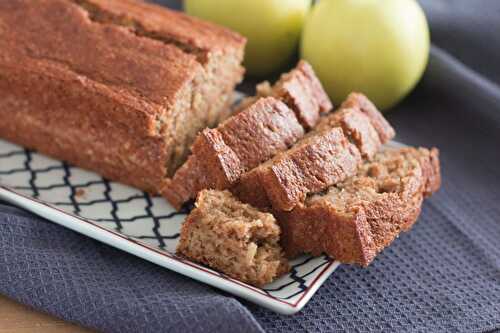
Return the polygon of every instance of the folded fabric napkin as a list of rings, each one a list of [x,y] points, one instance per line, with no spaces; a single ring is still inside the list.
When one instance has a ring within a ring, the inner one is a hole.
[[[435,46],[432,51],[428,70],[419,89],[387,117],[398,130],[398,140],[413,145],[436,146],[441,149],[443,184],[441,191],[426,203],[419,221],[410,233],[404,234],[367,269],[342,265],[321,288],[301,313],[293,316],[279,315],[102,244],[12,207],[0,204],[0,293],[58,317],[106,332],[184,332],[335,331],[360,331],[480,332],[500,329],[500,132],[500,3],[495,0],[459,1],[427,0],[421,2],[427,12]],[[159,1],[171,5],[179,2]]]

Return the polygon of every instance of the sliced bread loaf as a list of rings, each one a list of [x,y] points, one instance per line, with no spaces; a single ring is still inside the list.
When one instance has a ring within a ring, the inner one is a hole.
[[[271,207],[276,210],[290,210],[305,199],[307,194],[320,191],[355,174],[361,161],[361,156],[357,148],[347,140],[341,128],[337,127],[318,132],[311,133],[300,141],[292,148],[275,156],[275,157],[242,176],[239,182],[231,190],[243,201],[263,209]]]
[[[365,163],[359,170],[357,175],[318,194],[309,197],[305,202],[289,212],[281,212],[277,215],[283,230],[282,244],[288,256],[293,257],[302,253],[310,253],[317,255],[324,253],[344,263],[356,263],[366,267],[375,256],[393,241],[401,232],[409,229],[418,218],[424,196],[430,195],[440,187],[439,157],[437,149],[401,148],[403,149],[388,149],[375,155],[372,161]]]
[[[177,252],[181,255],[220,271],[238,280],[257,286],[261,286],[271,282],[289,270],[289,265],[279,244],[280,228],[272,214],[263,213],[248,205],[241,203],[227,191],[204,190],[199,193],[196,203],[196,207],[191,213],[183,224]]]
[[[178,208],[185,202],[196,197],[197,192],[205,188],[226,189],[233,185],[243,173],[253,168],[272,157],[280,151],[286,150],[304,135],[304,130],[298,121],[294,113],[282,102],[272,97],[260,99],[245,110],[229,118],[214,129],[206,129],[199,134],[192,147],[192,154],[187,162],[176,173],[169,184],[163,189],[163,194],[174,207]]]
[[[292,210],[294,206],[304,201],[307,194],[321,191],[354,175],[362,158],[370,160],[381,147],[382,143],[372,118],[382,119],[387,129],[393,129],[374,106],[370,110],[371,117],[359,108],[341,108],[337,111],[322,118],[314,129],[287,151],[279,153],[272,159],[243,175],[232,189],[233,193],[243,201],[263,209],[272,208],[277,211],[283,210],[287,211]],[[385,130],[388,139],[390,135],[389,130]],[[359,94],[361,100],[366,100],[363,96]]]
[[[179,208],[185,202],[196,197],[199,191],[206,188],[219,189],[227,189],[234,185],[244,173],[256,167],[261,163],[267,161],[279,152],[287,149],[303,136],[305,132],[316,125],[321,114],[331,110],[332,105],[310,65],[304,61],[300,61],[294,69],[283,75],[273,87],[266,83],[259,85],[257,96],[245,99],[236,113],[214,129],[207,129],[201,132],[194,141],[192,148],[192,155],[163,188],[162,193],[174,207]],[[191,177],[200,178],[195,180]]]

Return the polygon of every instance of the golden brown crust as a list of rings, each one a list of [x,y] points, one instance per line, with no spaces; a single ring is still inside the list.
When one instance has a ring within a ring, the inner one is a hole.
[[[357,109],[361,111],[369,117],[378,133],[382,143],[386,143],[392,139],[395,135],[395,131],[372,102],[364,95],[360,93],[351,93],[343,103],[342,102],[341,108],[348,108]]]
[[[235,48],[234,55],[214,59],[217,48],[207,49],[208,63],[200,65],[198,56],[178,47],[173,36],[170,43],[148,36],[139,36],[134,29],[111,22],[93,21],[92,13],[74,2],[62,0],[13,0],[0,2],[0,20],[2,27],[0,42],[0,89],[1,93],[0,114],[4,120],[0,126],[1,137],[97,172],[109,178],[157,193],[168,183],[168,178],[183,159],[195,133],[213,121],[226,103],[236,82],[240,80],[242,74],[238,58],[244,47],[238,43],[224,46]],[[208,74],[219,60],[219,67],[228,71],[219,89],[210,88],[216,80],[210,80]],[[148,21],[148,12],[141,12],[137,22]],[[185,17],[170,13],[175,19],[186,21]],[[216,38],[208,36],[217,30],[207,30],[207,38]],[[235,64],[224,65],[224,61]],[[154,10],[160,13],[159,7]]]
[[[180,12],[167,9],[167,8],[142,1],[132,0],[71,0],[83,6],[97,8],[102,12],[106,13],[108,17],[112,17],[126,23],[131,26],[136,25],[140,25],[143,30],[156,35],[160,38],[169,39],[180,46],[185,45],[184,49],[207,53],[213,52],[232,53],[242,53],[246,41],[244,37],[232,31],[221,26],[186,15]]]
[[[315,74],[310,64],[302,59],[293,70],[288,73],[282,75],[280,79],[272,89],[272,95],[284,101],[296,114],[298,119],[305,129],[310,129],[314,127],[319,120],[320,114],[329,112],[333,107],[329,98]]]
[[[308,79],[308,84],[315,99],[318,105],[319,109],[319,113],[322,114],[330,112],[333,108],[332,102],[330,100],[320,81],[316,75],[312,67],[309,63],[304,60],[300,60],[296,68],[301,71]]]
[[[238,114],[219,125],[217,129],[221,134],[225,143],[235,152],[242,164],[242,169],[246,171],[255,167],[281,151],[286,150],[304,135],[304,131],[298,122],[294,114],[285,104],[274,98],[270,97],[261,99],[244,111]]]
[[[372,261],[375,255],[372,250],[374,246],[367,220],[358,214],[348,218],[337,214],[327,205],[317,203],[310,206],[300,205],[290,212],[276,212],[275,215],[280,223],[282,230],[281,243],[288,258],[293,258],[303,253],[309,253],[315,256],[325,253],[344,263],[357,263],[364,265]]]
[[[308,193],[314,193],[322,190],[355,174],[361,159],[360,153],[355,146],[348,141],[339,127],[311,134],[289,150],[279,154],[269,161],[249,172],[249,176],[242,177],[239,186],[235,191],[239,196],[240,200],[247,202],[260,208],[267,208],[271,205],[274,210],[290,210],[299,203],[304,201]],[[255,195],[261,192],[267,193],[261,198]],[[265,199],[269,200],[265,206],[261,206]],[[264,190],[255,190],[258,185]],[[252,191],[242,189],[251,189]]]
[[[172,181],[173,187],[165,187],[164,195],[174,207],[180,207],[184,201],[195,198],[198,191],[204,188],[210,188],[222,190],[228,188],[237,182],[243,173],[253,168],[272,157],[279,152],[287,149],[305,134],[294,113],[285,104],[272,97],[261,99],[243,111],[229,118],[214,129],[208,129],[199,134],[192,147],[192,151],[201,166],[202,174],[198,177],[205,177],[206,183],[200,188],[185,189],[181,193],[189,193],[189,195],[177,196],[182,202],[169,200],[177,195],[165,193],[183,187],[190,182],[183,177],[175,175]],[[185,174],[193,175],[195,172],[184,170],[190,166],[183,166],[180,170]]]
[[[341,127],[348,138],[354,143],[361,153],[364,159],[371,159],[379,150],[382,145],[378,133],[370,120],[370,118],[358,109],[346,108],[340,108],[340,109],[322,118],[317,125],[316,130],[321,130],[334,127]]]
[[[199,162],[203,168],[203,172],[207,181],[204,185],[206,188],[223,189],[230,187],[235,182],[239,179],[240,175],[244,172],[244,165],[234,150],[224,141],[222,133],[217,129],[204,129],[198,136],[192,148],[193,155],[198,157]]]
[[[167,45],[147,38],[139,38],[126,30],[114,25],[105,25],[93,23],[89,18],[86,12],[76,5],[64,0],[48,0],[32,1],[14,0],[1,3],[0,16],[5,26],[1,40],[2,58],[8,61],[17,59],[19,63],[30,61],[35,67],[37,62],[56,65],[64,67],[85,79],[91,80],[108,86],[123,95],[132,96],[151,107],[144,110],[153,110],[152,116],[159,115],[164,107],[172,107],[176,102],[177,95],[201,70],[201,66],[196,62],[196,58],[171,45]],[[139,103],[138,110],[143,109]],[[172,78],[167,81],[161,78]]]
[[[154,118],[147,115],[146,108],[137,109],[141,102],[131,97],[126,98],[108,87],[93,81],[83,79],[74,73],[53,64],[24,60],[20,63],[13,62],[7,65],[0,59],[0,90],[2,94],[0,101],[0,114],[3,119],[0,123],[0,137],[32,149],[36,149],[46,154],[98,172],[107,178],[117,180],[152,192],[163,182],[166,172],[164,165],[168,158],[169,151],[164,139],[156,134]],[[131,124],[126,124],[127,118]]]
[[[429,194],[429,174],[434,179],[439,178],[439,163],[435,150],[403,148],[396,150],[387,150],[378,154],[375,162],[366,163],[359,175],[332,188],[324,194],[315,196],[290,212],[278,212],[277,216],[283,231],[282,244],[288,256],[292,257],[304,252],[308,252],[317,255],[323,252],[342,262],[366,266],[387,246],[403,231],[409,230],[419,216],[424,193]],[[432,191],[438,190],[433,181]],[[434,163],[428,164],[430,154]],[[432,166],[433,170],[423,171]]]

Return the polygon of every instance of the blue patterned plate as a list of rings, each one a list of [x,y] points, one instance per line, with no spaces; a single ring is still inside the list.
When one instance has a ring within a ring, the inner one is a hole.
[[[261,289],[246,284],[203,266],[176,256],[175,251],[179,235],[180,227],[188,211],[176,212],[162,197],[154,197],[133,188],[104,179],[98,175],[50,158],[4,141],[0,140],[0,198],[63,226],[179,273],[221,289],[280,313],[291,314],[298,312],[309,300],[319,287],[337,267],[339,263],[326,257],[313,257],[305,256],[291,262],[293,270],[287,275]]]

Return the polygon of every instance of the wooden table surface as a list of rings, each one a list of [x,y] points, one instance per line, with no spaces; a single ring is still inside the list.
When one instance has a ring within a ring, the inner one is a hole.
[[[77,326],[73,324],[67,323],[61,320],[34,310],[0,295],[0,333],[71,333],[91,333],[92,331]]]

